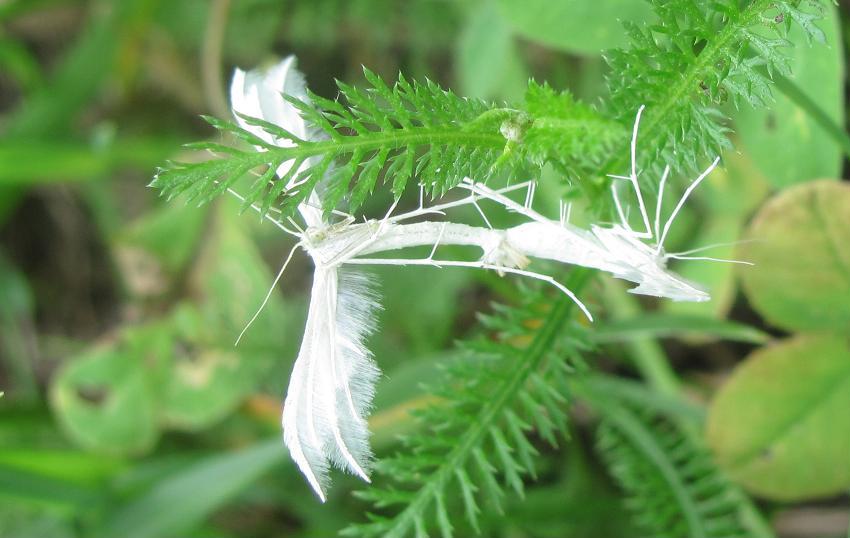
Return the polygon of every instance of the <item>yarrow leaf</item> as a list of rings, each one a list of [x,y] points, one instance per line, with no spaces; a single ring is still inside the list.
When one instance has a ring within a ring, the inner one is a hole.
[[[528,291],[528,300],[519,308],[498,307],[495,315],[481,318],[488,335],[464,345],[464,356],[449,367],[446,380],[436,392],[440,402],[417,414],[416,420],[425,426],[425,430],[404,440],[404,449],[394,456],[380,460],[375,466],[381,479],[359,496],[372,502],[381,513],[370,514],[368,523],[353,525],[342,533],[349,536],[382,537],[427,536],[430,528],[436,528],[442,536],[454,536],[452,516],[447,507],[459,501],[468,524],[477,532],[480,511],[484,508],[500,510],[507,487],[520,496],[524,490],[524,476],[534,476],[539,452],[528,437],[534,431],[552,445],[566,437],[568,381],[575,366],[575,339],[580,339],[582,329],[576,326],[566,334],[553,332],[552,327],[572,318],[573,306],[568,300],[551,304],[542,293]],[[580,288],[590,275],[584,270],[577,270],[572,276],[570,287]],[[484,494],[489,504],[482,505],[480,492]]]
[[[168,197],[185,194],[189,200],[205,204],[247,177],[253,180],[245,198],[245,208],[257,203],[265,213],[273,208],[280,209],[286,218],[318,188],[322,193],[324,210],[331,211],[345,201],[351,211],[356,210],[381,182],[386,183],[397,199],[413,179],[434,197],[441,196],[468,176],[481,183],[504,170],[534,178],[545,163],[554,161],[560,166],[586,170],[605,155],[605,149],[624,133],[623,127],[573,99],[567,92],[558,93],[546,85],[530,83],[525,105],[529,110],[499,107],[481,100],[462,98],[430,81],[410,81],[401,74],[391,87],[368,68],[363,71],[371,86],[364,90],[338,81],[340,96],[336,101],[307,92],[305,100],[293,95],[282,95],[317,133],[306,138],[262,119],[240,114],[240,120],[265,132],[265,137],[227,121],[205,118],[218,131],[255,147],[255,152],[240,152],[212,143],[190,146],[216,153],[218,160],[168,164],[153,181]],[[295,162],[281,181],[265,173]]]

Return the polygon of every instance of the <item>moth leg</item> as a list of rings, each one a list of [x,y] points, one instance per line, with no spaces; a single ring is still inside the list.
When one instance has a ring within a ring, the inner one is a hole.
[[[436,260],[428,258],[420,259],[410,259],[400,258],[396,259],[366,258],[354,258],[345,262],[350,264],[371,265],[423,265],[439,267],[461,267],[482,269],[515,274],[543,281],[553,285],[570,298],[580,309],[590,322],[594,320],[585,304],[568,288],[550,276],[532,271],[478,261],[472,262],[449,260]]]
[[[234,346],[238,345],[240,341],[248,329],[258,317],[268,302],[273,292],[280,280],[284,272],[291,260],[296,250],[302,244],[298,243],[292,247],[284,263],[278,273],[259,307],[243,329],[236,340]]]

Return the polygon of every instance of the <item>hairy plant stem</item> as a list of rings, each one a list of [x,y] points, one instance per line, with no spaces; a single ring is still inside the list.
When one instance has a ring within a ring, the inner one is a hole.
[[[417,493],[413,500],[395,519],[394,527],[384,535],[389,538],[402,538],[416,523],[417,515],[422,514],[430,503],[441,495],[447,485],[455,476],[456,469],[461,468],[476,446],[479,446],[489,429],[500,418],[500,413],[507,405],[509,400],[516,395],[519,389],[540,366],[564,325],[575,311],[575,303],[567,297],[561,297],[555,304],[543,324],[536,333],[528,347],[518,353],[517,366],[512,375],[500,385],[486,405],[480,409],[470,429],[464,433],[453,450],[446,455],[438,470]],[[577,294],[589,280],[591,272],[583,268],[576,268],[565,284]]]

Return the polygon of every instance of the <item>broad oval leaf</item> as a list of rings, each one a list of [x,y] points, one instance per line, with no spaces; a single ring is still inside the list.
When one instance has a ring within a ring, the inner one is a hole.
[[[88,449],[112,454],[140,453],[150,448],[158,436],[156,394],[156,384],[149,372],[150,363],[158,362],[165,353],[170,337],[168,331],[158,325],[151,325],[125,332],[119,341],[92,349],[66,363],[51,385],[51,401],[58,420],[75,441]]]
[[[759,349],[741,364],[710,405],[707,427],[707,437],[720,465],[737,481],[757,495],[779,500],[798,500],[835,494],[850,487],[850,424],[846,416],[850,405],[850,341],[845,337],[825,335],[801,335],[768,347]]]
[[[751,303],[769,322],[779,327],[794,330],[823,330],[832,329],[842,331],[850,330],[850,185],[829,181],[820,181],[794,187],[775,197],[762,208],[751,225],[745,237],[749,242],[741,245],[738,258],[752,262],[756,266],[743,268],[740,273],[744,288]]]
[[[288,320],[286,309],[278,293],[273,293],[261,314],[245,334],[238,347],[233,347],[237,336],[259,306],[274,279],[243,227],[233,207],[229,205],[216,213],[216,222],[207,234],[196,265],[189,277],[189,286],[194,292],[194,302],[178,304],[167,320],[175,333],[163,382],[162,417],[168,425],[187,430],[206,428],[226,416],[259,385],[279,357]]]

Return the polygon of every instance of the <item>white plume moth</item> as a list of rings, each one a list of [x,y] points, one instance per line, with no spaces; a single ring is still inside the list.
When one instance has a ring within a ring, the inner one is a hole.
[[[602,270],[638,285],[630,292],[682,301],[706,301],[710,295],[667,269],[668,259],[713,259],[664,252],[663,243],[675,217],[689,195],[719,162],[715,160],[688,188],[670,216],[661,227],[661,197],[670,168],[665,169],[652,227],[637,180],[636,149],[641,108],[635,122],[632,138],[630,175],[616,178],[629,182],[635,194],[644,230],[634,231],[623,212],[616,184],[611,187],[620,222],[611,226],[593,225],[588,231],[569,224],[569,208],[563,206],[558,220],[549,219],[532,209],[536,183],[526,182],[495,190],[468,178],[457,187],[466,195],[426,207],[421,187],[419,208],[394,216],[394,203],[383,218],[356,222],[354,217],[335,210],[329,220],[322,216],[320,192],[314,192],[297,208],[304,224],[288,219],[293,229],[270,213],[265,217],[298,240],[283,265],[262,305],[245,329],[256,319],[298,246],[305,250],[315,265],[309,310],[302,343],[293,369],[283,409],[284,440],[297,465],[321,500],[325,501],[331,464],[369,481],[370,452],[367,419],[379,371],[363,341],[375,328],[374,312],[380,305],[367,277],[352,267],[356,265],[416,265],[475,268],[515,274],[545,281],[571,298],[592,322],[592,314],[573,292],[550,276],[527,268],[534,257]],[[307,101],[303,77],[295,68],[295,57],[289,57],[267,71],[235,72],[231,89],[232,106],[240,126],[272,144],[291,146],[291,140],[279,140],[260,128],[245,121],[242,116],[256,117],[281,127],[303,140],[316,140],[321,134],[301,118],[295,107],[280,97],[282,93]],[[478,203],[486,200],[522,216],[527,222],[508,229],[494,229]],[[486,225],[481,227],[428,217],[444,217],[449,209],[470,204],[477,209]],[[464,245],[481,249],[478,260],[440,259],[436,254],[443,245]],[[430,255],[423,258],[369,256],[419,246],[430,246]],[[293,164],[286,161],[276,172],[282,178]],[[509,196],[516,191],[525,191],[524,204]],[[295,174],[284,192],[296,190]]]

